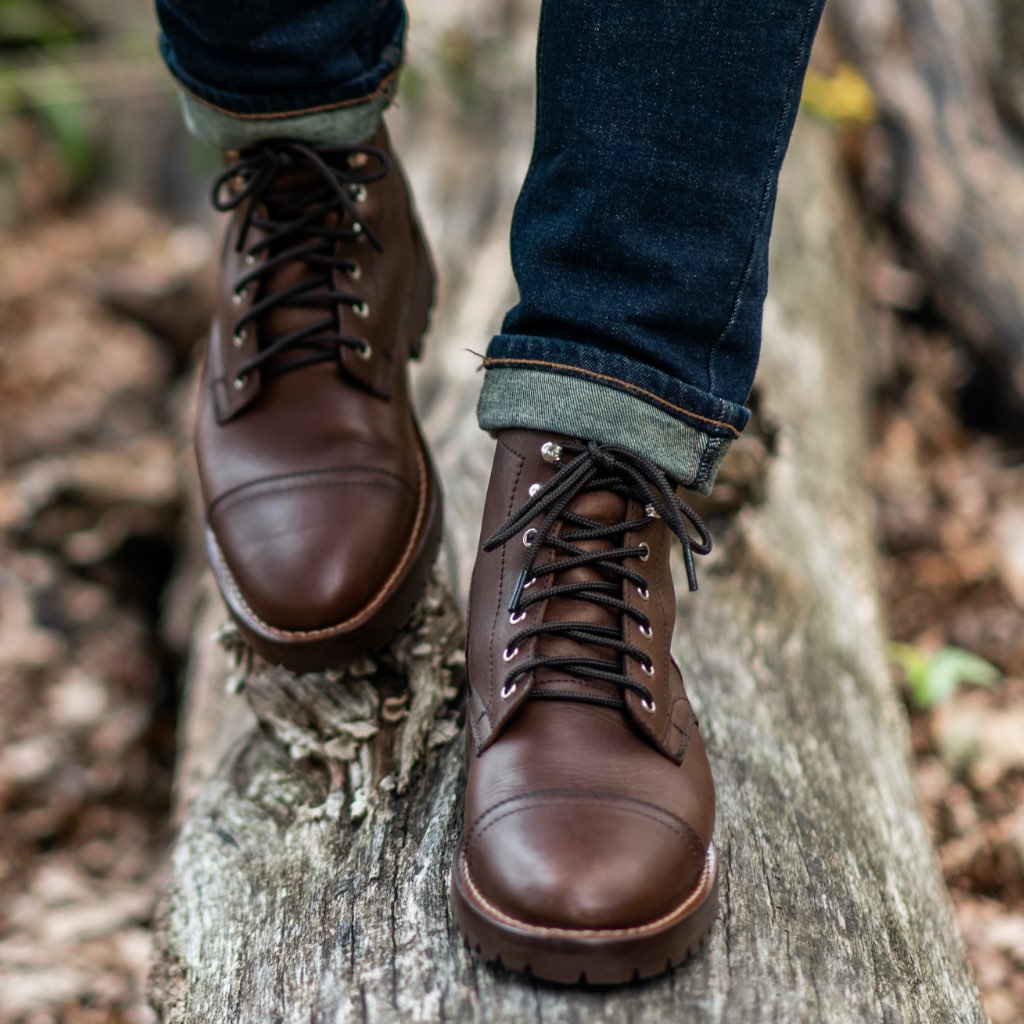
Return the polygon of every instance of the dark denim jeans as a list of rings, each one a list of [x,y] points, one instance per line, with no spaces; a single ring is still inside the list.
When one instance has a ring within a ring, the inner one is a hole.
[[[803,76],[824,0],[544,0],[538,44],[538,101],[534,154],[513,219],[511,247],[520,298],[489,347],[479,411],[480,426],[548,429],[642,450],[685,485],[707,491],[727,448],[747,422],[746,400],[756,371],[767,282],[767,253],[779,171],[795,118]],[[387,101],[401,53],[405,14],[399,0],[251,0],[243,5],[194,0],[157,0],[166,62],[186,89],[186,114],[196,133],[228,148],[284,132],[317,141],[367,136]]]

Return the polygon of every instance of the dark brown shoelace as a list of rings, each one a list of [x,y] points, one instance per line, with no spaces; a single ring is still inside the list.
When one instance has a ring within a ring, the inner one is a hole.
[[[579,621],[547,621],[526,627],[509,639],[508,650],[514,650],[534,636],[553,635],[616,653],[617,661],[575,656],[538,655],[514,667],[504,681],[504,691],[511,690],[519,677],[542,668],[557,668],[571,674],[604,680],[635,692],[646,702],[653,701],[651,691],[625,674],[623,658],[635,658],[643,667],[651,667],[645,652],[625,641],[622,616],[630,616],[642,630],[652,627],[644,613],[621,598],[624,579],[646,593],[648,585],[644,577],[624,564],[626,559],[644,556],[646,545],[622,546],[624,535],[644,530],[659,517],[681,541],[690,591],[698,589],[693,555],[707,555],[713,546],[708,529],[698,514],[677,496],[675,487],[662,470],[641,454],[618,447],[589,442],[579,445],[563,443],[557,473],[482,544],[487,552],[505,543],[538,515],[545,516],[530,541],[530,553],[515,586],[508,610],[514,617],[548,599],[567,598],[584,601],[618,612],[622,624],[617,628]],[[636,499],[645,509],[644,518],[611,523],[597,522],[568,510],[571,503],[583,493],[609,490],[622,497]],[[622,700],[610,696],[545,691],[534,687],[531,697],[568,699],[622,708]],[[558,582],[559,574],[582,567],[593,567],[605,579]],[[533,590],[534,568],[543,548],[553,549],[559,557],[538,567],[536,573],[550,579],[550,586]],[[619,546],[603,550],[586,550],[578,546],[580,541],[607,540]],[[698,536],[692,536],[686,522],[690,523]]]
[[[240,378],[258,369],[265,378],[317,363],[338,361],[342,346],[364,352],[365,340],[341,334],[337,313],[339,303],[359,311],[367,308],[357,293],[335,290],[331,274],[336,268],[355,280],[360,267],[353,258],[337,254],[338,242],[353,242],[362,237],[380,252],[380,242],[361,220],[358,206],[366,185],[385,177],[390,166],[386,153],[370,146],[313,146],[297,141],[274,140],[247,150],[214,181],[211,200],[217,210],[230,211],[251,199],[237,235],[236,249],[252,268],[235,281],[235,295],[253,294],[254,302],[235,324],[236,337],[258,327],[273,312],[287,307],[324,311],[324,316],[276,338],[259,329],[259,353],[239,368]],[[267,285],[275,270],[300,260],[310,274],[288,288],[272,289]],[[333,227],[329,221],[331,213],[339,214]],[[253,227],[264,234],[251,239]]]

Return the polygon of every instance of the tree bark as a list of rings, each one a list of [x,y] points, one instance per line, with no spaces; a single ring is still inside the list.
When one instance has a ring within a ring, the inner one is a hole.
[[[178,797],[181,829],[169,871],[150,986],[154,1004],[168,1024],[440,1021],[827,1022],[980,1022],[984,1017],[912,788],[906,723],[889,684],[874,573],[872,508],[861,476],[866,348],[859,329],[853,223],[825,131],[807,123],[798,128],[779,200],[759,404],[766,442],[752,501],[719,521],[717,550],[701,567],[701,591],[682,595],[675,647],[708,746],[719,794],[717,838],[722,860],[721,911],[704,949],[685,966],[651,982],[603,990],[555,987],[487,966],[465,948],[450,915],[446,888],[460,821],[463,747],[458,731],[461,621],[492,445],[473,423],[477,362],[464,348],[480,349],[514,291],[505,253],[508,218],[528,152],[529,89],[524,87],[485,112],[490,145],[479,143],[473,121],[437,112],[398,125],[431,233],[450,272],[418,391],[447,492],[447,535],[436,578],[407,631],[387,653],[330,677],[299,677],[248,662],[230,629],[215,635],[225,613],[204,581],[186,693]],[[454,178],[440,172],[448,151],[424,143],[444,130],[464,143]],[[469,195],[480,205],[454,215]]]
[[[990,381],[1019,409],[1024,399],[1024,12],[1018,0],[837,0],[828,8],[841,43],[871,83],[880,113],[868,136],[865,185],[872,198],[890,216],[924,276],[937,309],[995,372]]]

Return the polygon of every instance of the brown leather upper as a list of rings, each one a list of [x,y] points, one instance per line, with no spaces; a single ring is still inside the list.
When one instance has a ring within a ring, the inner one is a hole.
[[[639,501],[609,491],[581,491],[568,510],[600,524],[647,520],[634,534],[579,542],[588,551],[647,546],[650,555],[623,560],[646,582],[646,589],[622,579],[621,598],[647,618],[651,635],[629,616],[574,595],[554,597],[514,614],[509,603],[530,549],[522,542],[527,529],[540,527],[541,515],[493,551],[479,550],[472,586],[467,647],[469,685],[468,780],[462,852],[469,887],[492,914],[535,925],[575,929],[632,927],[648,923],[676,908],[701,875],[714,824],[714,792],[706,752],[670,648],[676,604],[669,565],[671,532],[661,519],[647,517]],[[532,431],[505,431],[500,433],[484,513],[482,540],[498,529],[528,499],[531,485],[544,483],[567,468],[544,460],[540,448],[546,441],[565,442],[561,437]],[[650,676],[638,659],[563,636],[537,635],[509,650],[512,638],[530,624],[556,621],[590,622],[625,630],[624,637],[647,656]],[[652,695],[653,702],[617,684],[559,667],[543,667],[510,680],[510,669],[541,654],[606,661],[611,672],[621,668]],[[545,588],[575,580],[615,579],[591,564],[544,576],[543,566],[565,556],[547,548],[539,553],[531,587]],[[579,695],[621,705],[617,707],[573,701]],[[552,531],[568,529],[559,521]]]
[[[221,299],[210,336],[202,383],[195,443],[202,490],[217,550],[210,556],[223,559],[239,603],[256,621],[285,634],[329,627],[369,611],[401,571],[404,552],[424,515],[431,473],[408,401],[405,361],[420,343],[432,299],[433,272],[402,173],[382,127],[367,144],[386,154],[387,174],[350,191],[362,233],[333,243],[333,256],[356,262],[357,272],[333,266],[328,290],[352,295],[354,301],[329,303],[320,309],[273,303],[239,332],[235,328],[247,312],[291,286],[316,278],[323,270],[298,258],[284,261],[259,276],[260,263],[275,257],[273,247],[260,248],[261,230],[248,215],[266,219],[268,211],[258,198],[244,200],[231,217],[224,245]],[[271,376],[262,368],[242,373],[245,364],[289,332],[322,318],[334,314],[337,334],[366,342],[362,347],[341,343],[334,359]],[[293,190],[316,186],[318,172],[301,166],[283,170],[271,186]],[[352,229],[353,219],[343,208],[324,217],[324,230]],[[367,160],[355,153],[353,163]]]

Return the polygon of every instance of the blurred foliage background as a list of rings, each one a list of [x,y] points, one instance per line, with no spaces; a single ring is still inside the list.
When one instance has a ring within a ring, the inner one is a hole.
[[[138,0],[0,0],[0,637],[0,1022],[151,1022],[142,991],[159,866],[168,844],[177,684],[187,646],[194,549],[188,504],[190,376],[210,309],[216,236],[206,190],[220,157],[186,136],[173,87],[157,55],[154,12]],[[1024,7],[1015,0],[832,0],[805,89],[804,112],[832,125],[839,162],[862,211],[864,314],[875,360],[874,431],[864,479],[879,500],[879,572],[893,641],[893,683],[906,699],[923,802],[989,1012],[996,1024],[1024,1021],[1024,434]],[[410,56],[400,99],[408,116],[432,96],[485,127],[510,51],[533,40],[510,37],[487,6],[451,0],[452,17],[425,24],[413,2]],[[505,0],[505,8],[533,8],[531,0]]]

